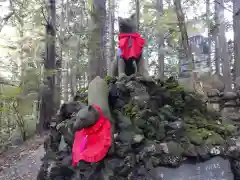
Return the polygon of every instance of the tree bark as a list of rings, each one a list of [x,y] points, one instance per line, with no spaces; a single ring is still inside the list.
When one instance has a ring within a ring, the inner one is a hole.
[[[206,18],[208,30],[208,47],[209,49],[207,57],[207,66],[212,69],[211,62],[211,47],[212,43],[211,45],[212,39],[211,29],[210,16],[211,16],[210,13],[211,15],[210,8],[210,0],[206,0]]]
[[[106,33],[105,32],[106,12],[106,0],[93,0],[91,15],[92,24],[90,37],[89,44],[89,52],[90,56],[89,61],[89,67],[88,78],[89,82],[95,78],[97,76],[99,76],[103,78],[106,76],[107,72],[107,65],[106,60],[104,57],[104,49],[105,43],[104,38]]]
[[[48,129],[50,123],[55,112],[55,103],[54,99],[55,95],[55,75],[56,65],[55,61],[56,55],[55,49],[56,23],[56,7],[55,0],[49,0],[48,3],[48,21],[46,27],[46,48],[45,53],[46,57],[44,62],[45,76],[44,82],[45,86],[41,94],[40,116],[39,123],[37,127],[38,132],[40,133],[44,130]]]
[[[162,32],[160,30],[158,33],[158,75],[160,79],[164,78],[164,57],[165,59],[164,53],[161,52],[163,52],[164,44],[164,36]],[[157,5],[156,3],[157,11],[157,26],[161,25],[160,24],[159,20],[160,18],[163,14],[163,0],[157,0]]]
[[[60,55],[56,63],[57,74],[56,83],[56,107],[58,108],[60,107],[61,99],[61,94],[62,88],[61,90],[62,78],[62,66],[63,54],[63,50],[64,38],[63,40],[64,34],[64,4],[64,0],[61,0],[61,8],[60,25],[60,44]]]
[[[136,25],[137,29],[136,27],[138,33],[139,29],[140,17],[140,4],[139,0],[135,0],[136,10],[136,23],[137,27]]]
[[[235,72],[235,77],[240,77],[240,1],[238,0],[233,0],[233,22],[234,38],[234,56],[235,62],[234,66]]]
[[[213,31],[214,35],[213,35],[215,39],[215,70],[216,74],[220,76],[220,53],[219,34],[220,22],[219,15],[219,5],[216,1],[214,5],[214,12],[215,26]]]
[[[115,0],[109,0],[109,42],[110,40],[109,45],[109,56],[111,57],[108,57],[108,75],[110,75],[111,69],[110,71],[111,65],[112,60],[115,58],[115,48],[114,31],[115,15]]]
[[[230,70],[230,63],[228,51],[228,47],[225,35],[225,30],[224,13],[224,0],[218,0],[218,2],[216,3],[218,7],[219,17],[220,22],[219,27],[219,47],[222,63],[223,75],[223,79],[225,86],[225,91],[231,91],[232,87],[231,89],[232,82]]]
[[[181,43],[184,50],[185,58],[189,65],[191,70],[195,68],[193,54],[192,56],[191,46],[189,45],[188,38],[187,30],[185,22],[185,17],[183,13],[181,4],[181,0],[174,0],[174,4],[178,21],[178,25],[181,33]]]

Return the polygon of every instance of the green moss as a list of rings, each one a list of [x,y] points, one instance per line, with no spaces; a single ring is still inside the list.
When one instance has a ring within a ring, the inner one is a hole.
[[[88,97],[87,97],[85,98],[84,98],[82,102],[88,104]]]
[[[185,130],[193,129],[197,127],[193,124],[189,124],[185,122],[184,126]]]
[[[186,138],[186,142],[189,146],[183,148],[190,154],[194,155],[194,145],[200,145],[205,144],[218,145],[224,143],[225,139],[231,135],[235,128],[234,126],[228,125],[218,124],[218,120],[219,116],[211,115],[207,110],[206,103],[202,103],[202,97],[198,96],[193,93],[188,93],[184,92],[184,87],[179,85],[174,79],[169,79],[163,82],[159,82],[155,87],[147,87],[151,90],[148,91],[152,93],[151,88],[157,88],[152,92],[159,91],[153,96],[162,96],[163,103],[160,102],[157,110],[151,108],[151,106],[145,108],[150,108],[150,113],[152,110],[153,114],[149,113],[142,113],[143,109],[140,110],[138,106],[134,100],[130,96],[130,101],[125,105],[123,109],[126,116],[130,118],[134,127],[142,128],[147,138],[157,139],[160,141],[165,141],[171,138],[168,132],[168,128],[164,125],[162,128],[160,125],[162,121],[169,123],[176,120],[183,120],[183,124],[185,132],[182,130],[182,137]],[[106,76],[105,80],[107,81],[113,78]],[[154,117],[156,113],[158,118],[154,121]]]
[[[191,128],[186,130],[187,134],[188,139],[189,137],[190,142],[197,145],[201,145],[203,143],[214,145],[219,145],[224,143],[224,140],[222,136],[216,132],[205,128],[195,129]]]
[[[179,85],[178,86],[174,85],[172,86],[170,86],[171,87],[173,87],[167,91],[171,92],[169,93],[179,93],[184,92],[184,87]],[[169,88],[169,86],[168,87]]]
[[[179,144],[173,141],[171,141],[167,143],[169,153],[173,155],[178,155],[176,156],[182,155],[182,154],[184,151],[183,147]]]
[[[236,127],[234,125],[230,124],[226,124],[225,126],[224,124],[225,130],[226,131],[231,134],[235,131],[236,131]]]
[[[136,114],[137,113],[133,111],[133,107],[134,107],[132,103],[131,102],[127,104],[124,106],[124,112],[126,116],[130,117],[131,121],[135,116]]]
[[[76,93],[77,98],[74,100],[79,101],[85,103],[89,102],[88,101],[87,95],[88,89],[88,87],[83,87],[85,88],[80,88]]]
[[[111,81],[112,77],[108,75],[103,79],[105,80],[108,85],[110,81]]]
[[[200,145],[203,143],[214,145],[219,145],[224,143],[225,141],[224,139],[229,136],[234,132],[235,128],[233,125],[228,125],[218,124],[216,120],[211,120],[204,117],[200,112],[196,110],[195,112],[193,111],[194,116],[190,117],[190,116],[183,117],[185,122],[184,126],[187,136],[191,143],[195,144],[196,145]]]
[[[196,145],[201,145],[203,141],[202,137],[198,136],[195,134],[191,132],[188,132],[187,135],[191,143],[195,144]]]
[[[196,123],[195,119],[192,118],[188,116],[185,116],[184,119],[185,123],[193,125],[195,125],[195,121]]]
[[[191,143],[198,145],[202,144],[204,140],[208,138],[210,132],[206,129],[203,128],[199,129],[188,129],[186,130],[187,136],[189,139]]]
[[[221,136],[221,135],[218,134],[212,131],[209,135],[206,141],[205,142],[206,144],[213,145],[219,145],[224,144],[225,141],[224,140]]]
[[[135,128],[135,132],[137,128],[136,124],[136,120],[140,118],[139,114],[139,110],[137,106],[138,105],[133,105],[133,103],[131,102],[127,104],[124,106],[124,114],[129,117],[133,125],[136,129]]]
[[[82,87],[84,88],[80,88],[77,92],[78,93],[84,93],[88,91],[88,87]]]
[[[229,136],[235,131],[236,127],[230,124],[225,125],[223,124],[213,124],[212,122],[208,124],[207,123],[206,128],[215,132],[223,136],[224,137]]]
[[[170,78],[164,82],[164,86],[168,89],[178,88],[179,86],[178,81],[177,83],[176,79],[172,78],[170,80]]]

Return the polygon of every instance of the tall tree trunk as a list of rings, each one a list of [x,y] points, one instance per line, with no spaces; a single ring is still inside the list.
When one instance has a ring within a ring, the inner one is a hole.
[[[21,78],[20,88],[21,90],[21,95],[25,94],[24,93],[25,85],[25,78],[26,74],[25,72],[28,67],[28,62],[27,64],[24,60],[24,57],[23,44],[21,44],[20,53],[20,60]],[[18,125],[20,129],[23,140],[26,140],[26,133],[24,128],[23,115],[23,114],[21,110],[18,110]],[[23,40],[24,38],[24,17],[23,12],[21,9],[19,12],[19,22],[20,26],[19,31],[20,39]],[[23,99],[18,99],[18,107],[22,107],[21,106],[23,103]]]
[[[0,110],[0,127],[2,127],[4,118],[4,114],[2,110]],[[5,101],[3,100],[1,100],[0,104],[0,108],[3,109],[4,107],[4,105]],[[3,86],[4,85],[0,84],[0,96],[2,96],[3,90]]]
[[[105,40],[104,42],[105,32],[106,12],[106,0],[93,0],[91,15],[91,18],[93,26],[91,28],[91,33],[89,42],[89,46],[90,52],[89,51],[90,56],[89,65],[88,80],[90,81],[96,77],[96,76],[105,77],[107,73],[107,64],[105,59],[104,58],[104,52]]]
[[[79,37],[77,37],[78,42],[77,45],[77,49],[76,47],[77,51],[76,56],[71,63],[71,68],[70,75],[71,73],[70,82],[70,88],[71,96],[74,97],[76,93],[77,89],[77,77],[80,77],[80,74],[84,73],[82,71],[78,72],[78,69],[80,68],[77,68],[79,65],[78,59],[79,60],[81,56],[81,38]]]
[[[140,4],[139,0],[135,0],[136,10],[136,19],[137,23],[136,21],[137,27],[137,31],[139,31],[140,15]]]
[[[220,56],[221,58],[220,52],[219,35],[220,24],[219,9],[219,5],[217,1],[215,1],[214,8],[215,9],[214,12],[215,25],[213,33],[215,35],[213,35],[215,39],[215,68],[216,74],[220,76]]]
[[[232,82],[235,82],[236,78],[234,70],[235,70],[234,55],[234,42],[231,40],[230,40],[227,42],[228,46],[228,51],[230,64],[229,62],[230,66],[230,68],[231,72],[230,72],[231,74]]]
[[[49,0],[48,3],[48,21],[46,27],[46,46],[45,55],[46,55],[44,63],[45,74],[45,78],[44,83],[45,83],[45,87],[42,93],[40,110],[40,117],[38,127],[37,125],[38,132],[42,132],[43,130],[48,129],[50,123],[55,111],[55,103],[54,99],[55,95],[55,74],[56,66],[55,62],[56,54],[55,50],[56,22],[56,7],[55,0]]]
[[[164,53],[161,52],[163,52],[164,44],[164,36],[162,32],[160,31],[158,31],[158,74],[159,78],[164,78],[164,57],[165,59]],[[160,18],[163,14],[163,0],[157,0],[157,5],[156,3],[157,11],[157,26],[161,25],[160,24],[159,20]]]
[[[108,74],[110,74],[111,62],[115,57],[115,48],[114,31],[115,15],[115,0],[109,0],[109,25],[110,23],[109,28],[109,56],[111,57],[108,57]]]
[[[219,27],[219,48],[222,62],[223,72],[223,79],[225,86],[225,91],[229,91],[232,89],[231,86],[232,85],[231,80],[232,80],[230,70],[230,63],[228,51],[228,47],[225,35],[225,30],[224,13],[224,0],[218,0],[217,4],[218,8],[220,24]]]
[[[56,83],[56,106],[57,108],[60,107],[61,99],[61,91],[62,73],[62,66],[63,52],[63,48],[64,38],[63,40],[64,34],[64,0],[61,0],[61,8],[60,25],[60,44],[59,42],[60,48],[60,55],[56,63],[57,74]]]
[[[191,46],[189,45],[188,38],[187,30],[185,22],[185,17],[183,13],[181,4],[181,0],[174,0],[174,4],[178,21],[179,28],[181,33],[181,43],[184,50],[185,58],[188,63],[190,67],[190,69],[194,69],[195,68],[193,54],[192,56]]]
[[[234,38],[234,57],[235,63],[234,67],[235,71],[235,77],[240,77],[240,1],[238,0],[233,0],[233,22]]]
[[[206,0],[206,18],[208,30],[208,45],[209,49],[207,57],[207,65],[210,69],[211,67],[211,47],[212,43],[211,45],[212,39],[211,30],[210,15],[211,17],[210,6],[210,0]]]
[[[69,99],[69,83],[68,78],[69,74],[69,70],[70,66],[69,68],[70,61],[69,63],[70,55],[70,51],[69,49],[65,50],[67,51],[67,57],[64,61],[64,75],[63,79],[64,89],[63,95],[64,93],[64,101],[68,101]]]

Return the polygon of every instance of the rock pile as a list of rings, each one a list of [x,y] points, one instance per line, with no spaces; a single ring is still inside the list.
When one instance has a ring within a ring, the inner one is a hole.
[[[240,80],[238,77],[236,80],[235,86],[236,85],[235,89],[231,92],[226,92],[220,91],[217,89],[210,89],[207,94],[209,101],[209,103],[215,104],[219,104],[220,108],[220,112],[222,110],[224,110],[224,116],[233,121],[234,124],[238,124],[239,126],[240,118],[240,114],[239,110],[240,106]]]
[[[234,137],[235,127],[231,125],[222,125],[217,112],[208,112],[206,104],[201,101],[201,98],[192,93],[185,93],[182,87],[172,77],[164,81],[132,75],[128,77],[123,77],[120,79],[106,79],[109,89],[109,102],[114,124],[114,141],[113,148],[102,161],[95,163],[88,163],[80,161],[77,167],[71,167],[71,148],[73,143],[74,131],[74,122],[77,118],[79,110],[85,107],[83,103],[76,101],[64,104],[60,110],[58,121],[52,125],[52,129],[48,139],[46,139],[45,144],[46,155],[43,159],[43,163],[38,176],[38,180],[96,180],[147,180],[156,179],[149,171],[159,166],[177,167],[183,163],[187,159],[195,162],[204,161],[216,156],[230,157],[235,175],[240,177],[239,171],[240,163],[238,159],[239,154],[235,144]]]
[[[240,97],[237,93],[233,92],[221,92],[216,89],[212,89],[207,93],[209,100],[209,102],[212,103],[216,103],[220,104],[221,108],[235,108],[240,106]]]

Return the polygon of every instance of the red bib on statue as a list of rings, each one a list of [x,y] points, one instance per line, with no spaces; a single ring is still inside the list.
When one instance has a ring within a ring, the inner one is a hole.
[[[72,149],[72,166],[76,166],[80,160],[82,160],[88,162],[96,162],[100,161],[105,157],[108,152],[109,148],[111,147],[112,141],[111,128],[111,124],[109,120],[104,116],[101,110],[98,106],[94,105],[93,106],[98,109],[99,113],[99,119],[96,123],[96,124],[91,127],[82,129],[82,130],[76,132],[75,134],[74,141]]]
[[[137,58],[141,55],[143,47],[145,42],[143,38],[141,37],[139,33],[122,33],[118,35],[119,43],[119,47],[121,51],[121,52],[120,56],[126,60],[127,60],[131,58]]]

